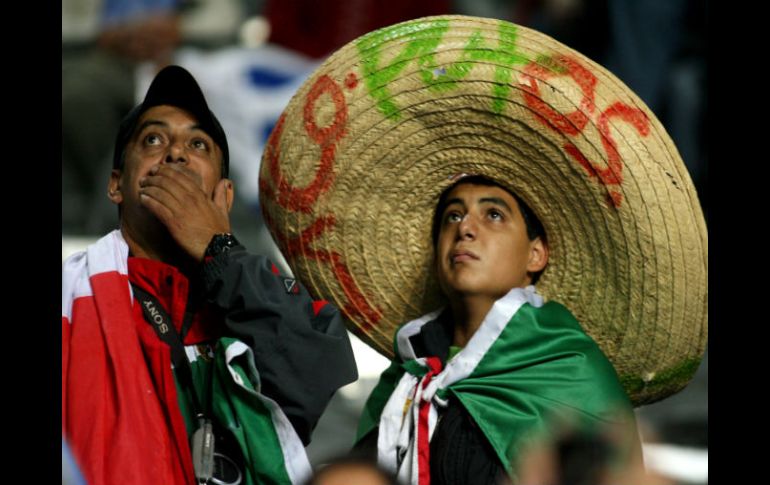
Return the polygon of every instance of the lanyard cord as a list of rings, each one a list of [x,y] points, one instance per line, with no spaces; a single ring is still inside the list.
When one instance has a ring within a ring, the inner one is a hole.
[[[145,319],[155,331],[159,338],[170,347],[172,363],[182,385],[189,390],[192,397],[192,403],[196,417],[200,419],[205,417],[203,408],[200,404],[197,394],[193,385],[191,366],[187,357],[182,340],[168,314],[155,297],[136,285],[131,283],[135,296],[140,302]],[[192,322],[194,312],[185,312],[182,330],[185,334]]]

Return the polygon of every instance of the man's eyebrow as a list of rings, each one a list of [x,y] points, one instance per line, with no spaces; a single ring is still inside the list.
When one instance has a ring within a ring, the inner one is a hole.
[[[502,199],[497,197],[484,197],[479,200],[480,203],[489,203],[500,206],[504,207],[508,212],[512,214],[513,212],[512,208]]]
[[[151,126],[157,126],[167,128],[171,125],[163,121],[159,120],[147,120],[140,125],[137,130],[137,133],[140,133],[148,127]],[[199,131],[207,134],[200,124],[195,124],[189,127],[188,131]]]
[[[193,124],[189,129],[189,131],[200,131],[206,134],[208,134],[202,127],[202,126],[198,124]]]
[[[146,129],[147,127],[152,126],[168,127],[169,125],[165,122],[158,120],[148,120],[139,125],[139,126],[137,130],[137,133],[139,133]]]

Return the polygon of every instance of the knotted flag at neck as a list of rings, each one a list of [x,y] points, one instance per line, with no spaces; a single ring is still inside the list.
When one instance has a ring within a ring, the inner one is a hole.
[[[429,444],[434,432],[440,411],[453,399],[465,408],[491,445],[502,465],[513,479],[515,474],[512,464],[529,437],[545,429],[547,417],[576,412],[590,420],[604,423],[633,422],[632,408],[612,366],[593,340],[585,334],[577,321],[565,307],[555,302],[545,303],[532,286],[525,288],[515,288],[495,303],[465,348],[444,364],[434,355],[418,355],[421,349],[413,344],[414,338],[435,325],[442,309],[401,326],[395,337],[396,359],[384,373],[364,408],[358,434],[359,440],[378,427],[378,461],[405,483],[424,485],[429,483]]]

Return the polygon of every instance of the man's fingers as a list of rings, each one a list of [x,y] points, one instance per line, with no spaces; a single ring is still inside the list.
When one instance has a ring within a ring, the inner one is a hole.
[[[178,200],[171,192],[161,187],[146,185],[140,189],[140,196],[143,202],[147,198],[148,198],[162,205],[170,211],[173,215],[178,213],[179,209],[183,205],[183,201]]]
[[[140,187],[146,188],[155,187],[167,191],[181,204],[190,204],[203,195],[202,189],[196,185],[190,178],[176,172],[160,171],[154,175],[149,175],[140,180]]]
[[[146,207],[167,227],[174,217],[173,212],[166,206],[157,200],[144,193],[140,193],[140,202]]]
[[[202,182],[198,175],[186,168],[180,169],[172,168],[168,165],[160,165],[153,168],[147,176],[143,177],[140,181],[140,186],[151,185],[162,187],[178,196],[177,198],[182,200],[188,195],[196,196],[203,193]]]
[[[221,211],[226,214],[228,213],[227,200],[227,193],[229,186],[231,182],[227,179],[221,179],[216,186],[214,190],[214,195],[213,199],[216,206]]]
[[[184,204],[187,192],[178,184],[165,178],[166,179],[156,176],[148,176],[141,180],[140,181],[140,193],[146,192],[150,194],[158,194],[153,196],[157,199],[161,197],[160,192],[166,192],[167,196],[173,198],[177,204]]]
[[[189,191],[199,190],[203,190],[203,180],[200,174],[188,168],[185,164],[179,163],[174,163],[172,164],[165,164],[157,165],[154,169],[154,175],[167,177],[176,181]]]

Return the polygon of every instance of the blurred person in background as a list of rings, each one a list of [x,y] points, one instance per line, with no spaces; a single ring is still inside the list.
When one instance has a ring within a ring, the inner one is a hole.
[[[591,423],[575,415],[567,415],[553,421],[540,437],[532,440],[522,452],[515,466],[519,471],[519,484],[528,485],[673,485],[674,483],[657,474],[647,472],[641,461],[627,456],[627,448],[623,442],[625,431],[608,423]]]
[[[66,56],[62,62],[62,227],[70,234],[99,234],[110,228],[113,214],[103,196],[103,184],[110,172],[110,155],[113,139],[122,118],[135,104],[135,70],[141,63],[150,63],[157,71],[171,61],[173,52],[180,43],[179,0],[104,0],[97,11],[97,30],[92,45],[84,51]]]
[[[85,485],[85,482],[78,466],[73,457],[70,449],[65,440],[62,437],[62,485]]]
[[[452,0],[427,0],[416,2],[412,0],[393,0],[386,2],[375,0],[357,0],[349,1],[327,0],[266,0],[263,14],[270,24],[269,42],[280,45],[313,58],[323,58],[348,42],[368,32],[403,21],[426,16],[446,14],[452,11]]]
[[[400,485],[396,477],[377,465],[376,461],[353,455],[347,455],[329,461],[323,464],[304,485]]]

